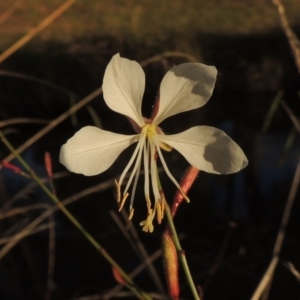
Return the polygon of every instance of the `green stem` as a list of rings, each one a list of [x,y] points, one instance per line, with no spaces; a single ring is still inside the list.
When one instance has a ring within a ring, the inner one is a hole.
[[[73,224],[86,238],[102,255],[112,266],[116,268],[128,285],[125,285],[140,299],[151,300],[151,297],[146,293],[136,286],[132,280],[127,274],[96,240],[94,238],[80,223],[69,211],[69,210],[65,208],[61,202],[47,187],[35,173],[26,162],[16,151],[14,148],[6,138],[0,130],[0,137],[3,142],[6,146],[14,155],[29,173],[34,181],[38,184],[49,197],[60,209],[65,215]]]
[[[186,277],[187,281],[192,293],[195,300],[200,300],[200,298],[189,269],[189,267],[186,258],[185,253],[181,247],[177,233],[175,227],[171,213],[170,209],[168,204],[166,204],[166,214],[169,225],[169,226],[175,246],[179,256],[180,261]]]

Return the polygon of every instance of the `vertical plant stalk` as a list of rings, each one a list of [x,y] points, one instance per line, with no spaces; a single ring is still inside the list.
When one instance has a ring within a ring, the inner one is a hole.
[[[192,278],[187,262],[184,251],[182,250],[176,230],[173,222],[173,218],[175,215],[179,206],[182,202],[184,198],[182,193],[186,194],[192,185],[198,174],[199,170],[191,166],[190,166],[185,173],[182,180],[180,184],[181,190],[177,190],[174,199],[172,207],[172,213],[166,201],[165,203],[165,208],[170,230],[167,228],[163,234],[163,246],[164,256],[166,267],[166,273],[168,285],[169,293],[173,300],[179,299],[179,289],[178,276],[177,257],[177,253],[179,254],[180,261],[184,270],[187,281],[195,300],[200,300],[200,298]],[[154,119],[158,113],[160,100],[159,95],[155,101],[152,112],[150,120]],[[159,187],[162,195],[163,195],[163,191],[160,182],[158,174],[157,173],[157,178]],[[176,253],[174,253],[172,249],[175,243]],[[172,264],[174,265],[172,268]]]
[[[151,297],[146,293],[137,287],[129,276],[94,238],[81,224],[69,211],[68,209],[64,207],[60,200],[52,193],[30,167],[22,157],[18,154],[14,148],[6,138],[0,130],[0,138],[5,145],[10,151],[18,160],[21,164],[31,176],[31,177],[42,189],[46,194],[59,208],[71,222],[100,253],[113,267],[117,269],[126,282],[127,288],[131,290],[139,299],[151,300]]]
[[[168,204],[166,202],[166,206],[165,209],[169,227],[172,235],[172,238],[174,242],[179,258],[180,261],[183,269],[189,286],[192,293],[194,299],[196,300],[200,300],[200,297],[197,290],[190,272],[188,264],[186,258],[185,253],[181,247],[177,233],[175,227],[172,216],[171,211]]]
[[[175,227],[173,220],[178,208],[184,199],[181,191],[177,190],[173,201],[171,210],[166,202],[166,214],[168,222],[169,228],[166,229],[162,237],[169,236],[171,231],[171,237],[173,241],[183,269],[189,286],[195,300],[200,300],[200,297],[196,288],[189,269],[185,254],[181,247]],[[186,171],[180,184],[180,186],[184,194],[188,192],[195,180],[199,172],[199,170],[191,166],[186,170]],[[178,273],[174,268],[173,274],[169,275],[167,269],[167,279],[169,286],[169,291],[171,296],[173,295],[173,300],[177,300],[175,293],[176,292],[172,293],[176,290],[176,285],[175,281],[177,281],[178,289],[178,298],[179,296]],[[177,264],[177,257],[172,259],[174,261],[166,262],[166,266],[169,263]],[[165,260],[169,257],[165,256]]]

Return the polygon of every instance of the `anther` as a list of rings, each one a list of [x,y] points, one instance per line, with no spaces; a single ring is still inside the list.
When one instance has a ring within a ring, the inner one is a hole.
[[[131,207],[130,212],[128,219],[130,221],[132,218],[134,214],[134,209],[132,208]]]
[[[129,195],[129,193],[126,193],[123,197],[122,201],[119,208],[119,211],[121,211],[125,203],[125,202]]]
[[[158,202],[160,201],[156,201],[156,205],[157,219],[158,224],[162,224],[161,223],[163,217],[162,212],[162,207],[160,203]]]

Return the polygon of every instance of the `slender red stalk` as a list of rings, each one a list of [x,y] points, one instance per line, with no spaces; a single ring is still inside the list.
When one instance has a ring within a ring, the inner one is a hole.
[[[22,173],[22,170],[18,167],[12,164],[5,161],[1,161],[0,164],[3,167],[11,170],[14,171],[14,172],[19,174]]]
[[[51,156],[49,152],[45,152],[44,158],[45,166],[47,173],[47,174],[49,177],[50,178],[54,177],[53,176],[52,167],[52,161]]]
[[[186,171],[184,175],[180,184],[180,186],[182,190],[186,195],[188,192],[195,180],[199,172],[199,170],[192,166],[190,166]],[[171,212],[173,219],[175,215],[179,206],[182,202],[184,199],[183,195],[182,194],[178,189],[175,195],[171,209]]]
[[[116,267],[112,266],[112,272],[114,277],[117,282],[121,284],[126,285],[126,282],[122,276],[119,271]]]

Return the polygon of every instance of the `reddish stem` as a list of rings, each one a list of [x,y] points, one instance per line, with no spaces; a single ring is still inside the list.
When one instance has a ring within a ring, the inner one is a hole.
[[[180,186],[182,190],[186,195],[188,192],[195,180],[199,172],[199,170],[192,166],[190,166],[186,171],[184,175],[180,184]],[[171,209],[171,214],[174,219],[174,217],[175,215],[179,206],[182,202],[184,199],[183,195],[182,194],[178,189],[175,195]]]
[[[22,170],[18,167],[12,164],[5,161],[1,161],[0,164],[3,167],[11,170],[14,171],[14,172],[19,174],[22,173]]]
[[[114,277],[117,282],[123,285],[126,285],[126,282],[119,271],[116,267],[112,266],[112,272]]]
[[[45,162],[45,166],[47,173],[47,174],[49,177],[50,178],[54,177],[53,176],[52,167],[52,161],[51,156],[49,152],[45,152],[44,160]]]

